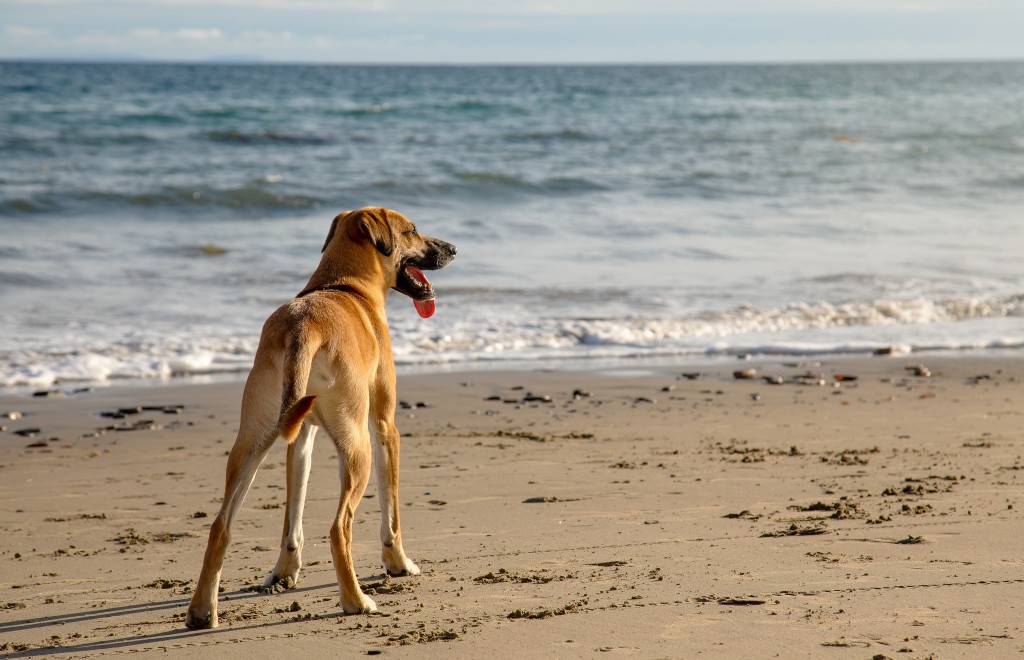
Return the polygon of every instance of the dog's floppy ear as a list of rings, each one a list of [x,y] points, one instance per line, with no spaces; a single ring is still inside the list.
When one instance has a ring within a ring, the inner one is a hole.
[[[322,253],[325,252],[335,234],[340,221],[345,217],[351,213],[351,211],[344,211],[336,216],[333,220],[322,249]]]
[[[364,210],[357,221],[357,226],[361,234],[372,243],[381,254],[390,257],[394,250],[394,238],[390,223],[387,217],[387,209]]]

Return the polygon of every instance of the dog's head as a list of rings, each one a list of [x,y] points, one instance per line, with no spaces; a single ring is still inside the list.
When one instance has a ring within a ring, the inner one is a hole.
[[[421,234],[412,222],[400,213],[380,207],[369,207],[345,212],[335,217],[322,250],[327,257],[332,250],[350,250],[341,243],[352,243],[365,254],[370,254],[379,264],[387,285],[421,303],[434,300],[435,296],[433,288],[421,271],[426,270],[436,270],[446,266],[455,258],[457,247],[447,242]],[[339,259],[351,259],[351,254],[338,254]],[[420,305],[416,305],[422,315],[425,309]],[[346,240],[340,241],[338,236],[344,236]]]

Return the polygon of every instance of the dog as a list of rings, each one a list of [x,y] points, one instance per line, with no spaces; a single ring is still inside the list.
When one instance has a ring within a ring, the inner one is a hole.
[[[412,298],[423,317],[433,312],[434,290],[421,271],[444,268],[456,257],[455,245],[420,234],[414,224],[400,213],[376,206],[340,213],[331,224],[318,266],[299,295],[275,311],[264,324],[253,367],[244,388],[239,431],[228,458],[224,499],[211,528],[200,576],[186,615],[188,629],[216,628],[218,587],[233,520],[263,460],[278,437],[287,442],[287,503],[279,559],[263,586],[294,587],[300,573],[303,542],[302,518],[315,434],[322,427],[333,441],[339,454],[341,494],[337,515],[330,532],[330,544],[341,595],[341,607],[345,614],[376,612],[376,603],[361,591],[353,565],[351,544],[354,514],[367,485],[372,462],[376,464],[382,519],[381,535],[383,568],[392,576],[420,574],[420,570],[404,551],[398,511],[399,433],[395,425],[396,376],[385,310],[387,291],[392,288]]]

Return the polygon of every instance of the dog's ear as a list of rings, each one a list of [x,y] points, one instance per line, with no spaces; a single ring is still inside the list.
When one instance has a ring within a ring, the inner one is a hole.
[[[333,220],[322,249],[322,253],[325,252],[336,232],[338,226],[343,219],[351,213],[351,211],[344,211],[335,217]]]
[[[364,210],[357,221],[358,230],[366,239],[370,241],[381,254],[388,257],[392,256],[394,249],[394,238],[391,226],[387,216],[388,211],[382,208]]]

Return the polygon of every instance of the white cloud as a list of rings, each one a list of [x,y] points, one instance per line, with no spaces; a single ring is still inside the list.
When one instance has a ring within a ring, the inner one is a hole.
[[[125,40],[136,41],[145,41],[149,42],[156,41],[168,42],[177,41],[218,41],[226,38],[225,32],[218,28],[186,28],[175,30],[164,30],[153,28],[135,28],[127,32],[124,36]],[[119,39],[120,35],[104,35],[107,39]]]
[[[47,28],[36,28],[12,25],[5,28],[5,33],[7,37],[16,40],[30,40],[47,39],[52,36],[52,31]]]
[[[73,36],[68,41],[75,46],[95,52],[139,52],[152,59],[193,60],[235,56],[278,57],[288,60],[307,60],[315,56],[331,56],[339,52],[347,52],[352,46],[353,42],[323,36],[307,35],[300,37],[290,31],[271,31],[249,30],[234,32],[212,27],[200,28],[165,29],[142,27],[117,32],[111,31],[93,31]],[[380,40],[374,40],[371,44],[382,47]]]
[[[128,37],[131,39],[144,40],[156,40],[165,38],[165,33],[159,29],[147,28],[138,28],[128,32]]]
[[[491,3],[478,0],[0,0],[0,13],[9,25],[0,27],[0,58],[134,56],[155,60],[260,59],[270,61],[376,62],[463,61],[698,61],[991,57],[1021,57],[1024,43],[1012,29],[1024,19],[1023,0],[643,0],[505,0]]]
[[[189,52],[220,44],[226,40],[226,33],[218,28],[187,28],[175,30],[164,30],[153,28],[136,28],[123,32],[95,31],[74,36],[69,41],[77,46],[93,49],[102,49],[118,52],[135,52],[158,53],[157,48],[169,49],[173,57],[180,58],[183,47]],[[198,51],[197,55],[202,56],[208,53]]]
[[[214,28],[200,29],[192,28],[190,29],[181,29],[174,32],[174,36],[186,40],[202,41],[211,40],[219,40],[224,38],[224,34],[220,29]]]
[[[239,40],[252,43],[272,43],[289,42],[294,41],[295,35],[288,31],[281,32],[259,31],[242,31],[239,36]]]

